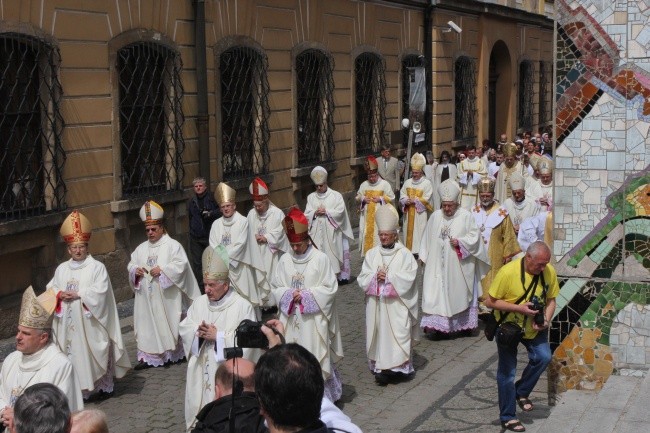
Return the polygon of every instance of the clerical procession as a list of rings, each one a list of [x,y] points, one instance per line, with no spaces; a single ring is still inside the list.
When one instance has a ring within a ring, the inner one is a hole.
[[[340,291],[344,287],[365,297],[365,349],[368,371],[377,387],[398,386],[418,373],[413,357],[413,345],[423,337],[428,343],[477,335],[480,321],[485,321],[486,337],[495,321],[501,324],[511,312],[511,322],[521,333],[514,345],[497,335],[499,362],[497,377],[500,417],[505,429],[523,432],[515,414],[516,402],[523,412],[533,409],[529,394],[551,358],[546,333],[558,288],[548,244],[552,204],[552,159],[531,145],[527,151],[509,141],[493,150],[469,147],[455,165],[447,152],[431,165],[423,154],[414,153],[407,166],[392,156],[389,148],[365,159],[366,178],[355,196],[356,209],[348,209],[341,194],[328,186],[328,170],[318,165],[310,172],[315,191],[308,195],[304,211],[295,205],[285,213],[271,202],[269,185],[255,177],[248,189],[253,206],[244,217],[237,209],[236,190],[222,181],[211,195],[203,178],[193,180],[196,194],[188,204],[201,212],[189,212],[190,219],[212,217],[203,231],[208,241],[196,264],[184,249],[185,240],[171,238],[165,228],[165,209],[153,200],[144,201],[139,213],[147,239],[132,252],[126,272],[133,295],[133,330],[137,346],[136,359],[129,360],[123,340],[110,276],[103,264],[92,257],[88,248],[93,231],[92,221],[75,209],[59,229],[70,259],[59,265],[43,293],[36,295],[31,286],[24,291],[14,352],[3,362],[0,378],[0,405],[3,424],[12,431],[14,406],[28,386],[49,382],[64,392],[71,410],[80,411],[86,404],[117,397],[113,385],[133,369],[137,371],[182,363],[186,365],[185,398],[185,427],[187,432],[221,431],[228,421],[208,422],[224,392],[218,378],[224,369],[233,368],[233,357],[254,366],[270,347],[273,335],[281,335],[282,344],[297,343],[317,359],[325,399],[334,413],[327,427],[360,431],[341,410],[330,404],[340,400],[344,384],[337,367],[345,355],[339,318]],[[518,342],[539,354],[521,379],[514,383]],[[246,344],[242,324],[257,323],[263,344]],[[363,263],[358,275],[351,275],[350,254],[359,254]],[[359,215],[358,234],[354,233],[349,217],[352,212]],[[241,416],[261,419],[259,412]]]

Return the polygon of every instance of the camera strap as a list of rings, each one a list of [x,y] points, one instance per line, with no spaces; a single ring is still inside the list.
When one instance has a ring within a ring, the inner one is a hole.
[[[524,292],[513,304],[519,304],[528,298],[531,293],[535,294],[534,293],[537,286],[540,275],[534,275],[532,280],[527,289],[525,286],[525,280],[524,257],[521,260],[521,281]],[[500,319],[498,320],[497,325],[498,326],[505,321],[510,312],[504,312],[500,315]],[[546,290],[546,286],[544,283],[543,273],[542,271],[541,276],[542,284],[544,289],[543,296],[545,297]],[[525,327],[527,316],[524,316],[523,329]]]

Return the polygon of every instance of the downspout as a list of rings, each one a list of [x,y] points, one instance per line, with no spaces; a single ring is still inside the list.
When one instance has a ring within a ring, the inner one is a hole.
[[[432,93],[433,85],[432,50],[432,28],[431,26],[435,0],[431,0],[430,4],[426,7],[424,15],[424,50],[425,72],[426,110],[425,114],[427,117],[427,130],[425,135],[426,139],[426,148],[433,151],[433,139],[432,135],[433,129],[432,124],[433,106]],[[434,152],[434,158],[439,156]]]
[[[207,82],[206,46],[205,27],[205,0],[194,0],[195,6],[195,56],[197,88],[197,115],[196,122],[198,135],[199,157],[199,174],[206,179],[206,185],[210,189],[210,165],[209,142],[208,106],[207,93],[208,95]]]

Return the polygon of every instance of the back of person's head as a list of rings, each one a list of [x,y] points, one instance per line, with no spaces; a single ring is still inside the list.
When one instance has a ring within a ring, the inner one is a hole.
[[[263,412],[266,416],[276,427],[285,429],[298,427],[305,428],[310,427],[319,420],[321,404],[324,392],[324,382],[320,365],[317,359],[306,348],[294,343],[290,343],[274,347],[265,353],[258,362],[255,371],[255,389]]]
[[[71,417],[70,411],[67,399],[63,392],[54,385],[47,383],[38,383],[27,388],[24,392],[16,401],[14,408],[14,433],[68,433],[70,429]]]
[[[242,386],[241,391],[254,392],[254,374],[255,364],[247,359],[241,358],[236,358],[220,364],[215,374],[215,382],[217,390],[215,397],[218,398],[231,394],[233,390],[233,382],[240,381]]]
[[[74,413],[72,416],[72,425],[70,433],[109,433],[106,416],[101,410],[87,409]]]

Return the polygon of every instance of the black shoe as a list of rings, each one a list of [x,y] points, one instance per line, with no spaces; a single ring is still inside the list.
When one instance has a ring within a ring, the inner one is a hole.
[[[376,383],[380,386],[386,386],[390,381],[390,379],[389,375],[383,372],[379,372],[381,373],[375,373],[375,379]]]
[[[135,366],[134,365],[134,370],[143,370],[151,368],[153,368],[153,366],[149,364],[142,360]]]
[[[84,399],[85,404],[86,403],[91,403],[100,402],[105,400],[113,396],[115,392],[106,392],[102,390],[101,390],[93,394],[86,399]]]
[[[338,285],[341,286],[343,286],[349,284],[349,279],[342,279],[338,281]]]

